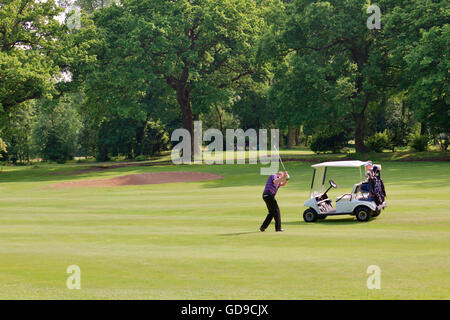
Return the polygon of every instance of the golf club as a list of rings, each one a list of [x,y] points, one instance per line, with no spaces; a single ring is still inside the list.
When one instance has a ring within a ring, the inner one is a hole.
[[[274,147],[278,153],[278,156],[282,166],[285,172],[287,172],[286,168],[285,168],[284,164],[280,155],[280,153],[276,146],[274,144],[273,148]],[[287,180],[291,179],[290,178],[290,176],[288,173],[287,175]]]

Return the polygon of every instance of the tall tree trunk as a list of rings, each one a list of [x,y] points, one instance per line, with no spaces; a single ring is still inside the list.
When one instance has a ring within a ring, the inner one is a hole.
[[[300,128],[298,127],[296,128],[295,137],[295,142],[296,146],[299,146],[300,144]]]
[[[426,125],[424,122],[421,122],[420,133],[421,135],[425,135],[427,130]]]
[[[295,143],[295,128],[292,124],[288,125],[288,131],[287,148],[289,149],[293,148],[292,147]]]
[[[99,136],[102,137],[101,145],[99,147],[99,159],[96,160],[103,161],[107,161],[109,160],[108,151],[103,140],[105,128],[105,123],[103,122],[100,127],[100,131]]]
[[[357,153],[363,153],[371,150],[366,146],[364,142],[366,131],[366,117],[365,113],[369,103],[370,97],[370,92],[364,89],[364,79],[368,80],[367,75],[365,75],[363,71],[369,57],[368,52],[371,43],[366,44],[365,47],[360,47],[355,41],[349,49],[351,53],[354,63],[356,63],[358,75],[355,84],[356,91],[351,95],[352,104],[354,104],[360,95],[364,95],[364,101],[361,109],[357,108],[353,105],[353,115],[355,122],[355,148]]]
[[[194,130],[193,119],[192,108],[190,98],[190,90],[184,85],[179,85],[176,89],[177,100],[181,108],[182,114],[182,118],[183,126],[189,133],[191,137],[191,159],[194,155]]]
[[[366,128],[366,118],[364,110],[363,112],[359,113],[353,114],[355,122],[355,146],[356,152],[361,153],[371,151],[366,147],[364,143]]]
[[[222,115],[221,111],[217,105],[218,104],[214,104],[216,112],[217,112],[219,123],[219,130],[223,133],[224,133],[223,130]]]

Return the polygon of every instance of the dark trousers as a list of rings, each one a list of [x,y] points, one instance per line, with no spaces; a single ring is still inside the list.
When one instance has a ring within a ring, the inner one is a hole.
[[[281,221],[280,210],[274,196],[270,194],[266,194],[263,194],[263,199],[265,202],[269,212],[266,218],[261,227],[262,229],[266,229],[269,225],[274,217],[275,221],[275,229],[280,231],[281,227]]]

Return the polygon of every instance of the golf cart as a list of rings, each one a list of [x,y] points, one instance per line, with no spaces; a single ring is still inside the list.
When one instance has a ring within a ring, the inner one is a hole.
[[[368,184],[362,180],[365,175],[365,166],[368,162],[356,161],[336,161],[334,162],[326,162],[313,165],[314,171],[311,187],[310,198],[304,204],[308,209],[304,211],[303,217],[306,222],[314,222],[320,219],[324,219],[328,216],[343,215],[355,215],[358,221],[368,221],[372,217],[377,217],[386,206],[385,201],[378,206],[375,202],[368,199],[369,193]],[[325,188],[324,186],[328,167],[349,168],[359,168],[360,174],[360,182],[354,185],[351,193],[346,193],[336,198],[336,208],[333,208],[331,199],[329,199],[327,193],[332,188],[338,188],[338,186],[333,180],[329,180],[330,187],[324,192]],[[382,166],[376,165],[380,171]]]

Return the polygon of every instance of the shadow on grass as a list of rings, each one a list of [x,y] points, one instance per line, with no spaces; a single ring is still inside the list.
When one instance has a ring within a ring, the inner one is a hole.
[[[250,234],[261,233],[261,231],[254,231],[250,232],[245,232],[233,233],[223,234],[219,234],[219,236],[236,236]]]
[[[282,225],[295,226],[317,225],[349,225],[358,224],[371,223],[369,222],[376,220],[374,219],[369,220],[371,221],[365,222],[360,222],[355,218],[352,217],[348,218],[344,218],[324,220],[318,220],[317,222],[313,223],[307,223],[303,221],[296,221],[282,222]],[[251,232],[242,232],[222,234],[219,234],[219,236],[235,236],[260,233],[262,232],[258,231],[253,231]]]
[[[360,222],[353,217],[348,217],[350,218],[345,218],[333,219],[327,218],[324,220],[318,220],[314,223],[309,223],[302,221],[283,222],[283,225],[301,225],[299,226],[306,225],[314,224],[323,225],[348,225],[364,223],[365,222]],[[374,220],[372,218],[369,222],[369,223]]]

